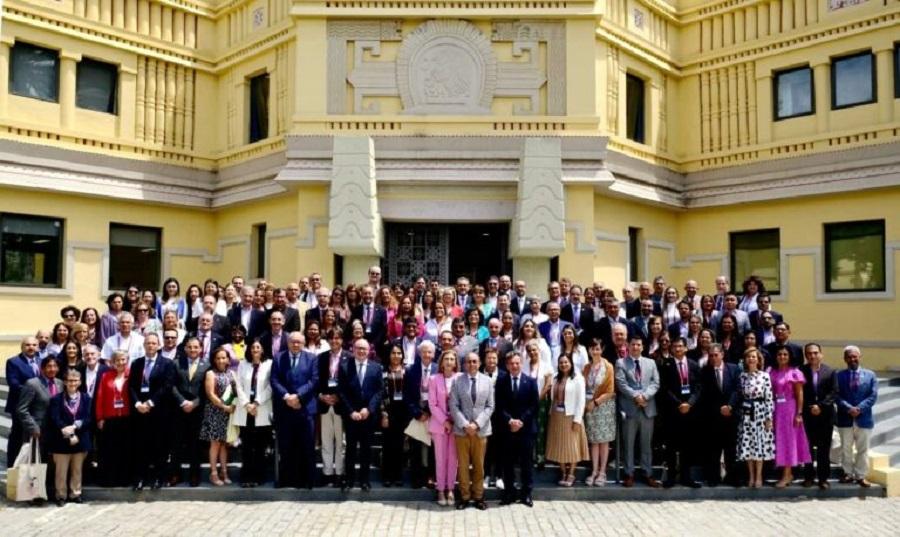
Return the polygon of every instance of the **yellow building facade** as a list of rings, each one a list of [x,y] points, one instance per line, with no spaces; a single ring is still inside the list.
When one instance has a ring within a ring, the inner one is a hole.
[[[471,259],[481,270],[506,269],[538,293],[552,276],[619,289],[627,282],[663,277],[680,289],[691,278],[710,294],[715,276],[760,274],[775,291],[773,307],[786,315],[798,339],[823,341],[829,362],[839,362],[842,345],[858,343],[869,366],[882,369],[900,364],[897,261],[900,248],[900,0],[858,0],[365,1],[355,0],[4,0],[0,25],[0,259],[0,351],[13,355],[22,336],[52,324],[65,303],[101,306],[106,295],[132,273],[155,281],[174,275],[184,286],[211,277],[226,281],[235,274],[281,283],[318,270],[327,284],[363,281],[367,266],[380,263],[399,280],[418,271],[449,279],[461,272],[451,259]],[[500,257],[473,246],[487,228]],[[116,260],[122,251],[138,251],[153,267]]]

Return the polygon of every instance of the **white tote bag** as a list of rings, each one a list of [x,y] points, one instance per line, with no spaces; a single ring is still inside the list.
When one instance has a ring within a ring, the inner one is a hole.
[[[23,445],[17,457],[13,468],[9,470],[7,478],[7,500],[22,502],[37,499],[47,499],[46,482],[47,465],[41,462],[39,442],[33,438],[28,444]]]

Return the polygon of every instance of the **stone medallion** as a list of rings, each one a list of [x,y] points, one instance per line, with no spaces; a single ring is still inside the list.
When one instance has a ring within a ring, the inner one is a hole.
[[[489,114],[496,84],[496,73],[497,63],[489,41],[473,24],[458,20],[431,20],[422,24],[405,38],[398,53],[397,62],[397,83],[405,114]]]

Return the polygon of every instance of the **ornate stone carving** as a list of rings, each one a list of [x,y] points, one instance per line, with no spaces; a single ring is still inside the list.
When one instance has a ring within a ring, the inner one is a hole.
[[[364,53],[368,50],[372,57],[379,57],[381,53],[381,41],[360,40],[355,43],[354,66],[356,67],[347,78],[348,82],[354,87],[354,113],[369,114],[377,114],[381,111],[377,102],[364,107],[363,101],[366,97],[377,96],[398,96],[398,91],[396,81],[396,70],[393,62],[373,61],[364,61]]]
[[[401,41],[401,22],[396,20],[390,21],[376,21],[329,21],[327,29],[328,39],[327,61],[328,95],[327,110],[329,114],[346,114],[347,54],[347,42],[352,41]]]
[[[368,137],[335,137],[333,144],[332,176],[330,188],[329,211],[329,247],[338,255],[354,255],[381,256],[383,252],[383,234],[382,223],[378,208],[374,159],[374,148],[372,139]]]
[[[546,43],[546,65],[540,75],[542,81],[538,89],[546,82],[546,115],[566,115],[566,52],[565,23],[554,21],[534,21],[495,22],[492,26],[492,42],[513,42],[513,55],[518,56],[523,50],[530,49],[536,56],[539,43]],[[495,95],[514,96],[531,96],[525,92],[515,93],[516,85],[510,83],[511,76],[518,78],[521,84],[522,78],[521,63],[501,62],[498,66],[498,83]],[[515,113],[535,113],[533,102],[531,111],[517,109]],[[533,72],[528,84],[532,85],[536,83]]]
[[[397,83],[405,114],[489,114],[497,79],[497,63],[489,40],[474,26],[468,22],[456,20],[430,20],[421,25],[404,39],[397,57]]]
[[[557,255],[565,250],[565,199],[562,177],[561,142],[559,138],[529,138],[524,141],[521,160],[516,213],[511,225],[510,256],[515,257],[533,257]]]

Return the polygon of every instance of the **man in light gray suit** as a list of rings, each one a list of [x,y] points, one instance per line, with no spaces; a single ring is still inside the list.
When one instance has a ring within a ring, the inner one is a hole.
[[[484,500],[484,461],[487,436],[491,436],[491,423],[490,419],[494,409],[494,392],[490,377],[478,371],[481,360],[476,352],[470,352],[465,355],[464,366],[465,372],[457,378],[452,388],[449,408],[452,420],[458,459],[458,476],[460,492],[460,499],[456,509],[465,509],[472,501],[477,509],[485,510],[487,506]]]
[[[626,487],[632,487],[634,483],[634,447],[636,435],[640,435],[640,464],[645,474],[646,482],[650,487],[658,488],[661,484],[652,477],[652,439],[654,418],[657,414],[655,396],[660,386],[659,374],[655,362],[651,359],[642,357],[643,343],[640,335],[631,335],[628,347],[629,356],[617,360],[615,370],[615,383],[618,394],[618,403],[620,411],[624,414],[623,431],[625,446],[625,477],[622,484]]]

